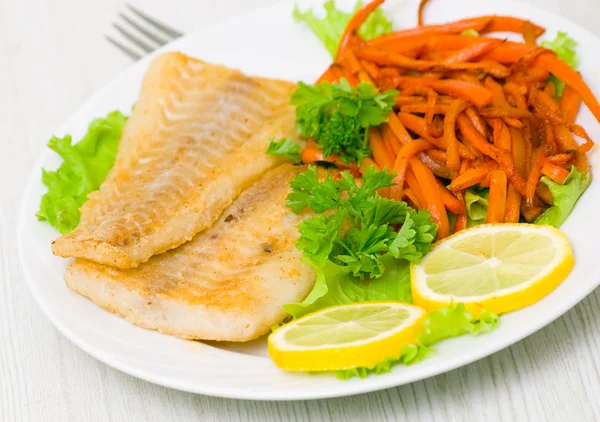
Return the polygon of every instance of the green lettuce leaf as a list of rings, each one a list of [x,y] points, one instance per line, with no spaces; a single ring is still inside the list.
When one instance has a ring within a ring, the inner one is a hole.
[[[566,33],[559,31],[553,41],[542,41],[541,46],[549,49],[555,52],[559,58],[575,69],[579,66],[579,58],[577,54],[576,49],[578,43]],[[564,91],[565,84],[553,75],[552,74],[551,79],[555,84],[556,90],[555,92],[557,97],[561,97]]]
[[[436,311],[430,312],[423,323],[423,329],[417,338],[417,343],[404,346],[396,355],[389,357],[382,362],[368,367],[362,367],[345,370],[335,371],[335,375],[342,380],[346,380],[355,376],[361,378],[372,374],[379,375],[390,372],[393,366],[400,364],[411,365],[420,361],[436,351],[430,346],[445,339],[466,334],[477,335],[491,332],[498,324],[498,316],[486,310],[480,313],[479,320],[475,321],[471,313],[466,310],[463,304],[459,304],[454,307],[448,306]]]
[[[329,306],[373,300],[395,300],[408,303],[412,303],[410,284],[409,262],[404,260],[398,260],[389,256],[381,260],[386,268],[380,277],[371,279],[367,278],[360,280],[347,273],[343,267],[328,261],[321,267],[305,257],[304,262],[311,266],[316,273],[316,281],[313,289],[303,302],[284,305],[285,311],[296,318]]]
[[[73,145],[69,135],[62,138],[52,137],[48,143],[48,147],[60,155],[63,160],[62,165],[55,171],[42,170],[42,181],[48,188],[47,193],[41,198],[40,207],[37,216],[39,220],[48,222],[63,234],[70,232],[78,225],[80,217],[79,209],[86,201],[90,192],[97,190],[114,164],[116,154],[123,127],[127,118],[118,111],[113,111],[103,118],[98,118],[92,121],[85,136],[77,143]]]
[[[559,228],[561,226],[572,211],[577,201],[590,184],[592,177],[591,173],[578,171],[574,166],[568,177],[562,185],[553,181],[547,177],[543,177],[541,181],[548,186],[553,198],[554,204],[539,217],[535,220],[534,224],[549,225]]]
[[[326,47],[332,57],[335,57],[340,40],[344,30],[348,22],[352,16],[362,5],[362,0],[357,3],[352,13],[346,13],[336,9],[334,0],[329,0],[325,2],[324,7],[326,14],[324,18],[318,18],[312,9],[308,9],[302,13],[296,4],[293,12],[293,16],[296,22],[305,22]],[[379,8],[370,15],[359,29],[359,35],[367,40],[378,37],[392,31],[392,23],[387,17],[381,8]]]
[[[482,333],[487,333],[493,330],[498,324],[498,316],[486,310],[482,311],[479,316],[479,320],[475,321],[472,314],[465,309],[464,304],[460,303],[455,306],[448,306],[436,311],[433,311],[429,313],[423,324],[423,330],[417,338],[417,344],[424,346],[430,346],[442,340],[466,334],[476,335]]]
[[[464,196],[468,219],[467,222],[469,228],[486,222],[488,206],[489,189],[480,189],[472,187],[466,190]]]

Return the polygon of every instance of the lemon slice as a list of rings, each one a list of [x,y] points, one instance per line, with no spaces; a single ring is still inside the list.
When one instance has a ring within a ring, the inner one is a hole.
[[[539,300],[556,288],[566,277],[574,266],[574,257],[568,240],[565,235],[553,227],[528,224],[488,224],[462,231],[437,243],[419,264],[411,266],[411,286],[414,303],[428,310],[438,309],[453,303],[464,303],[467,310],[477,317],[483,308],[498,314],[522,308]]]
[[[269,354],[276,365],[285,370],[298,371],[318,371],[341,370],[373,365],[395,355],[406,345],[414,342],[426,315],[425,311],[418,307],[400,302],[386,301],[376,301],[347,304],[326,308],[293,321],[278,329],[269,336],[268,342]]]

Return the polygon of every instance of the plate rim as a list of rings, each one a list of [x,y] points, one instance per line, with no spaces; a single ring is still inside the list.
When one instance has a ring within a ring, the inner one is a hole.
[[[263,393],[253,394],[251,390],[240,393],[228,390],[226,386],[208,386],[204,384],[191,385],[187,383],[178,383],[171,379],[136,368],[109,356],[102,350],[94,347],[83,337],[77,335],[54,315],[48,307],[49,304],[31,280],[35,279],[27,263],[24,239],[24,235],[28,221],[25,212],[27,201],[39,181],[37,171],[52,152],[46,149],[34,162],[34,166],[29,178],[20,203],[17,230],[17,246],[19,262],[23,272],[27,288],[42,311],[56,329],[70,341],[85,352],[99,361],[122,372],[145,381],[177,390],[210,396],[236,399],[278,401],[323,399],[349,396],[382,390],[421,380],[445,373],[470,364],[502,350],[520,341],[545,327],[556,320],[578,304],[600,285],[600,281],[596,285],[582,291],[568,301],[561,302],[562,306],[555,308],[554,312],[546,314],[536,323],[530,325],[516,336],[510,337],[500,337],[496,341],[475,349],[466,359],[460,356],[440,364],[426,367],[408,382],[399,382],[392,376],[378,377],[379,383],[361,386],[358,382],[356,387],[339,389],[320,394],[289,395],[272,393],[268,395]],[[252,16],[286,4],[294,4],[295,0],[284,0],[218,21],[190,33],[158,49],[129,66],[122,72],[113,78],[80,105],[60,128],[59,133],[63,133],[71,120],[83,109],[94,103],[122,79],[126,77],[135,68],[147,65],[154,57],[175,47],[198,34],[215,27],[226,25],[238,19],[247,19]],[[504,0],[503,3],[526,8],[533,12],[538,12],[575,26],[589,38],[600,43],[600,37],[581,25],[538,6],[513,0]],[[588,275],[590,279],[600,280],[600,265],[595,273]]]

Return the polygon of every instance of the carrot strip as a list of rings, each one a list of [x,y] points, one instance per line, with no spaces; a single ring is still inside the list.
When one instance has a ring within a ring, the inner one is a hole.
[[[521,27],[520,31],[523,36],[525,43],[534,45],[536,44],[536,40],[537,38],[534,25],[530,22],[529,21],[525,21],[521,26]]]
[[[388,113],[388,120],[387,125],[391,130],[396,137],[400,144],[403,145],[407,143],[412,141],[412,138],[406,129],[404,125],[399,119],[397,115],[393,112]]]
[[[570,124],[565,121],[560,114],[560,110],[558,105],[553,98],[541,90],[533,89],[529,97],[529,103],[533,106],[535,111],[539,117],[556,125],[566,125],[572,133],[586,140],[586,143],[579,148],[583,152],[588,152],[593,147],[594,143],[582,126],[575,124]]]
[[[517,62],[522,59],[525,55],[537,47],[520,43],[506,42],[501,45],[497,47],[493,50],[483,56],[485,58],[497,61],[504,64],[512,64]]]
[[[410,188],[406,188],[404,191],[405,198],[406,196],[412,204],[408,204],[413,206],[413,208],[415,208],[422,209],[423,207],[419,200],[415,194]]]
[[[480,32],[492,21],[492,17],[477,17],[453,22],[445,24],[433,25],[426,25],[415,28],[393,32],[371,40],[366,44],[372,46],[378,46],[401,43],[408,39],[414,40],[418,38],[428,40],[432,35],[439,34],[459,34],[468,29],[473,29]],[[465,38],[476,38],[474,37],[462,37]],[[478,40],[471,40],[476,42]]]
[[[391,157],[395,157],[399,150],[400,150],[401,146],[400,142],[394,134],[389,125],[383,125],[383,138],[385,143],[388,147],[390,151]]]
[[[348,67],[339,64],[337,72],[341,75],[337,77],[338,82],[342,77],[346,79],[349,83],[353,87],[358,85],[360,81],[358,72],[352,70]]]
[[[530,171],[526,184],[526,191],[525,195],[526,204],[529,208],[533,207],[533,201],[535,194],[536,188],[539,182],[541,176],[541,172],[544,165],[545,159],[544,151],[540,148],[537,153],[537,155],[533,165]]]
[[[446,209],[451,212],[455,214],[466,214],[466,208],[464,202],[460,200],[438,180],[437,182],[441,193],[442,201]]]
[[[513,108],[509,104],[504,93],[503,87],[492,78],[488,76],[485,80],[485,85],[493,93],[493,99],[492,103],[496,110],[509,110],[505,112],[494,112],[494,117],[503,117],[507,124],[514,127],[522,127],[523,125],[520,120],[515,117],[531,117],[531,113],[527,109],[526,101],[524,96],[519,90],[519,95],[522,107],[521,107],[519,112],[525,115],[510,117],[513,112]],[[486,111],[480,110],[481,113],[488,113],[487,116],[492,118],[491,111],[486,109]],[[513,89],[517,88],[513,83]],[[501,116],[502,113],[507,113],[503,116]]]
[[[505,221],[505,216],[507,196],[507,177],[503,170],[494,170],[491,174],[490,180],[489,201],[486,219],[486,223],[500,223]]]
[[[578,113],[581,102],[581,98],[577,92],[570,86],[566,86],[565,88],[559,105],[561,114],[566,121],[571,124],[575,123],[575,120]]]
[[[427,167],[416,158],[412,158],[410,162],[410,166],[419,182],[422,194],[432,219],[438,226],[437,238],[440,239],[447,237],[449,234],[449,224],[448,217],[442,199],[442,195],[434,175],[428,167]]]
[[[547,204],[551,205],[555,202],[554,201],[552,194],[549,189],[547,185],[543,183],[539,183],[536,189],[536,194],[541,200]]]
[[[522,197],[513,184],[509,184],[507,189],[505,209],[504,222],[509,223],[519,223],[521,201]]]
[[[511,133],[509,129],[503,121],[499,119],[494,119],[492,123],[493,123],[493,134],[494,144],[500,148],[505,149],[503,150],[511,151],[512,147],[512,140]]]
[[[528,21],[514,17],[508,16],[501,16],[493,15],[495,16],[490,16],[492,19],[489,25],[484,28],[480,33],[503,32],[509,32],[520,33],[523,26],[526,22],[531,25],[532,31],[535,37],[542,35],[546,30],[542,27],[534,24]]]
[[[325,157],[324,158],[323,152],[317,145],[313,140],[309,140],[305,149],[301,153],[301,160],[306,164],[318,162],[328,162],[336,165],[337,167],[347,169],[356,169],[356,163],[347,163],[343,161],[335,154]]]
[[[425,165],[431,170],[433,174],[441,178],[451,180],[456,176],[456,172],[453,171],[447,168],[445,164],[445,160],[439,161],[435,159],[427,154],[423,152],[418,152],[417,156],[421,162]],[[432,149],[428,151],[433,151]]]
[[[410,162],[414,155],[421,151],[423,151],[432,148],[431,144],[424,140],[420,139],[404,144],[397,155],[393,166],[393,170],[397,175],[393,181],[399,186],[403,186],[405,174]]]
[[[553,132],[555,143],[557,147],[560,151],[572,152],[578,150],[579,146],[573,137],[570,130],[564,125],[557,125],[553,127]]]
[[[510,70],[500,63],[490,60],[482,60],[475,62],[464,62],[455,60],[450,62],[435,60],[414,59],[409,57],[386,50],[379,49],[374,47],[363,47],[355,52],[356,56],[361,59],[373,62],[380,66],[394,66],[406,69],[420,71],[426,71],[432,69],[467,70],[482,70],[500,78],[509,76]]]
[[[397,114],[398,121],[405,127],[412,131],[438,148],[446,150],[448,146],[444,138],[438,138],[430,136],[426,129],[424,119],[420,117],[409,113],[401,112]],[[475,157],[463,144],[457,143],[458,151],[461,158],[473,160]]]
[[[482,38],[480,42],[467,46],[447,57],[444,61],[445,64],[449,64],[461,62],[465,62],[471,60],[488,52],[492,50],[502,43],[502,40],[493,38]]]
[[[569,171],[561,167],[554,164],[547,160],[546,159],[541,170],[541,173],[557,183],[561,184],[565,181],[569,174]]]
[[[525,144],[525,140],[523,130],[511,127],[509,129],[511,137],[511,150],[516,169],[520,175],[525,176],[527,169],[527,148]]]
[[[431,88],[440,93],[446,94],[465,99],[480,107],[490,104],[493,98],[492,94],[487,88],[468,82],[457,80],[442,80],[428,79],[417,77],[408,77],[402,76],[395,79],[400,86],[422,86]]]
[[[600,104],[579,73],[570,66],[553,54],[545,54],[540,56],[536,59],[535,63],[555,75],[560,80],[572,88],[576,91],[598,121],[600,122]]]
[[[424,25],[423,15],[424,9],[426,5],[428,2],[428,0],[421,0],[419,5],[418,14],[418,26],[421,27]]]
[[[374,0],[366,4],[354,14],[348,22],[343,32],[336,56],[337,59],[344,54],[350,45],[352,37],[356,35],[360,27],[371,13],[385,1],[383,0]]]
[[[371,166],[375,168],[375,170],[380,171],[381,171],[381,168],[373,159],[369,158],[364,158],[359,168],[360,174],[364,174],[366,168]]]
[[[432,136],[434,136],[435,129],[433,120],[435,115],[435,108],[437,101],[438,94],[430,88],[427,95],[427,110],[425,114],[425,124],[427,132]]]
[[[447,146],[447,166],[452,170],[458,171],[460,167],[460,159],[457,145],[458,141],[456,137],[456,120],[459,114],[469,106],[469,103],[462,99],[457,99],[450,107],[444,121],[444,140]]]
[[[556,88],[554,82],[549,80],[543,90],[546,94],[553,97],[555,93]]]
[[[454,233],[458,232],[467,228],[468,218],[467,220],[466,206],[465,208],[465,212],[457,214],[454,226],[454,230],[453,231]],[[456,195],[458,199],[461,203],[464,203],[464,197],[463,192],[457,192]]]
[[[497,163],[490,161],[486,163],[476,167],[471,168],[465,171],[461,174],[452,180],[450,184],[450,190],[454,192],[458,192],[482,182],[491,171],[497,168]]]
[[[588,172],[590,171],[590,166],[586,154],[579,151],[575,153],[575,165],[576,167],[579,171]]]
[[[340,75],[339,70],[336,64],[335,63],[331,65],[330,65],[326,71],[318,78],[317,83],[328,82],[332,83],[338,80]]]
[[[369,143],[372,153],[374,159],[380,168],[393,169],[394,162],[385,145],[381,134],[378,128],[371,128],[369,134]]]
[[[547,157],[547,161],[553,164],[560,165],[564,165],[568,163],[573,160],[573,155],[568,153],[561,153]]]
[[[441,150],[437,149],[429,149],[426,154],[438,161],[445,162],[447,162],[447,153]]]
[[[493,159],[505,172],[509,179],[522,195],[525,193],[525,181],[516,170],[510,153],[487,142],[472,125],[468,118],[463,114],[458,117],[457,121],[460,130],[473,146],[483,154]]]
[[[373,80],[377,80],[379,75],[379,67],[375,64],[371,62],[362,60],[363,61],[359,61],[360,64],[365,71]]]
[[[556,153],[557,149],[557,145],[555,139],[553,128],[549,123],[544,124],[545,140],[544,138],[546,147],[547,145],[548,151],[551,155],[552,154]]]
[[[425,114],[428,110],[434,114],[443,114],[445,115],[448,111],[450,107],[448,104],[437,104],[432,108],[423,102],[422,104],[416,104],[400,105],[400,111],[408,113],[421,113]]]
[[[469,118],[474,126],[479,132],[482,136],[487,137],[488,135],[488,130],[486,122],[482,118],[480,114],[472,107],[467,109],[466,109],[465,113]]]
[[[374,82],[368,74],[362,67],[356,56],[352,50],[349,49],[344,52],[344,56],[341,60],[346,64],[348,69],[358,75],[358,79],[362,82],[367,82],[374,86]]]
[[[518,120],[518,118],[530,118],[534,116],[529,111],[508,106],[507,108],[498,108],[492,107],[486,108],[482,108],[478,110],[482,117],[504,118],[514,118]]]

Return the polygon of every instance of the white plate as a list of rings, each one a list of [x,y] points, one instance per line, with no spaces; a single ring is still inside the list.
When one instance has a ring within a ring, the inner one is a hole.
[[[52,255],[49,244],[58,235],[48,224],[37,221],[35,217],[40,198],[45,190],[40,181],[40,167],[53,168],[58,165],[58,158],[47,151],[32,176],[26,192],[21,214],[19,248],[21,261],[31,293],[58,330],[85,351],[109,365],[129,374],[154,383],[195,393],[234,398],[272,400],[312,399],[349,395],[392,387],[429,377],[465,365],[502,349],[540,329],[570,309],[600,284],[600,262],[594,242],[600,237],[600,183],[594,181],[563,228],[573,244],[577,263],[571,275],[550,295],[534,305],[502,317],[499,328],[489,335],[456,338],[440,344],[436,355],[410,367],[398,366],[389,374],[341,382],[333,376],[286,373],[277,369],[267,356],[264,339],[247,344],[233,345],[187,341],[140,328],[102,309],[66,288],[62,278],[67,262]],[[306,27],[294,23],[291,16],[293,3],[286,2],[220,23],[187,36],[168,46],[165,50],[179,50],[206,60],[239,68],[253,74],[297,80],[313,81],[330,62],[326,51]],[[595,94],[600,94],[600,56],[596,53],[600,40],[590,33],[566,20],[525,4],[507,1],[433,1],[426,14],[427,22],[441,22],[477,15],[497,13],[529,18],[548,28],[548,36],[553,38],[556,30],[565,30],[579,42],[582,72]],[[78,140],[92,119],[116,108],[128,113],[135,101],[142,77],[151,59],[147,57],[133,66],[90,100],[68,121],[58,134],[70,133]],[[417,1],[389,1],[386,6],[397,28],[409,27],[415,24]],[[588,129],[592,138],[600,139],[600,127],[587,110],[580,112],[579,122]],[[321,4],[321,0],[301,2],[302,7]]]

